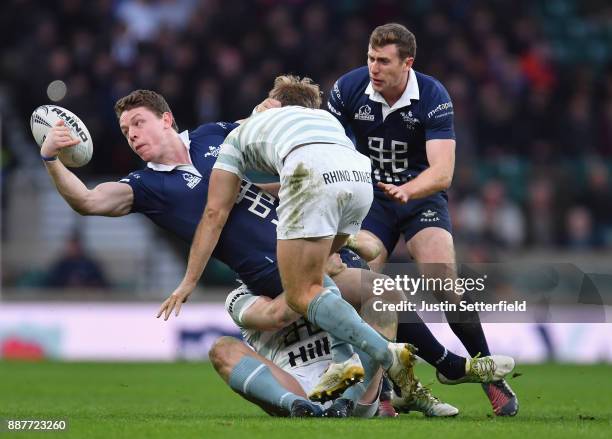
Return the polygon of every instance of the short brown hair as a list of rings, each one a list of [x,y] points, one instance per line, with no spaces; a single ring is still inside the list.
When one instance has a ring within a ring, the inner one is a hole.
[[[414,58],[416,55],[416,39],[413,33],[408,30],[405,26],[397,23],[390,23],[376,27],[370,36],[369,45],[373,48],[379,48],[391,44],[396,44],[400,58],[403,59],[410,57]]]
[[[151,90],[135,90],[128,95],[121,98],[115,103],[114,109],[117,116],[119,119],[123,112],[139,107],[145,107],[161,118],[163,113],[167,112],[173,114],[167,102],[163,96]],[[178,126],[173,116],[173,127],[178,133]]]
[[[322,100],[321,97],[322,93],[319,86],[313,82],[313,80],[307,77],[302,78],[292,75],[282,75],[275,78],[274,86],[269,93],[269,97],[280,101],[282,106],[295,105],[316,109],[320,108]]]

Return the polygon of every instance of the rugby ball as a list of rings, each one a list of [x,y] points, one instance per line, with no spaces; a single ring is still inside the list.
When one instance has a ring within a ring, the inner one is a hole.
[[[30,123],[32,133],[37,144],[41,147],[51,128],[60,120],[64,120],[66,126],[71,129],[73,137],[81,141],[80,143],[74,146],[61,149],[58,157],[63,164],[70,167],[80,167],[86,165],[91,159],[93,152],[93,145],[90,133],[85,125],[75,114],[64,108],[54,105],[42,105],[35,109],[31,116]]]

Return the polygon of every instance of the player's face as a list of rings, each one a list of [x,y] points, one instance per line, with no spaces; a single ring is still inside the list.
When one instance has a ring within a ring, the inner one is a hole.
[[[402,92],[406,85],[409,71],[415,58],[410,57],[403,59],[400,58],[396,44],[390,44],[382,47],[373,48],[369,45],[368,52],[368,67],[370,79],[374,90],[383,95]]]
[[[138,107],[125,111],[121,114],[119,121],[121,130],[131,148],[145,162],[156,161],[161,154],[164,142],[164,136],[168,125],[165,116],[160,117],[145,107]]]

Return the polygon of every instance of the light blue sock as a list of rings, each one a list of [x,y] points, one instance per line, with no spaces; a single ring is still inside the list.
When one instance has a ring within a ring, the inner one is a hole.
[[[361,318],[353,307],[328,289],[327,288],[310,302],[307,312],[307,319],[338,339],[349,343],[365,352],[386,369],[392,364],[391,352],[387,348],[388,342],[365,322]]]
[[[307,400],[291,392],[282,386],[275,378],[268,367],[257,359],[249,356],[245,356],[236,364],[231,373],[229,379],[229,384],[232,389],[240,393],[250,396],[278,407],[284,408],[289,411],[293,402],[299,399]]]
[[[364,352],[358,349],[355,349],[359,356],[365,372],[365,376],[363,382],[355,384],[347,389],[341,396],[343,398],[352,400],[356,405],[366,391],[379,368],[380,364]]]
[[[335,337],[331,334],[327,334],[330,340],[330,351],[333,363],[341,363],[351,358],[354,353],[352,345]],[[341,297],[341,293],[334,282],[329,276],[325,275],[324,278],[323,287],[340,297]]]

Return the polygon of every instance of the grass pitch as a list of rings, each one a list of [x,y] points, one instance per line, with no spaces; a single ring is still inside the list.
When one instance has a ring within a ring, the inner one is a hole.
[[[270,418],[257,408],[234,394],[217,376],[209,363],[178,363],[170,364],[148,363],[127,364],[117,363],[45,363],[0,362],[0,419],[68,419],[69,426],[66,432],[0,432],[0,437],[116,438],[292,438],[407,438],[452,437],[497,439],[503,437],[543,437],[548,438],[569,437],[610,438],[612,433],[612,365],[568,366],[558,365],[518,366],[516,371],[523,374],[509,381],[520,399],[520,412],[516,418],[496,418],[492,416],[489,404],[479,385],[444,386],[436,383],[432,384],[433,393],[456,406],[461,410],[459,417],[448,419],[432,419],[413,413],[394,419],[342,419],[311,419],[303,420]],[[425,384],[433,383],[434,379],[431,367],[420,365],[417,372]]]

